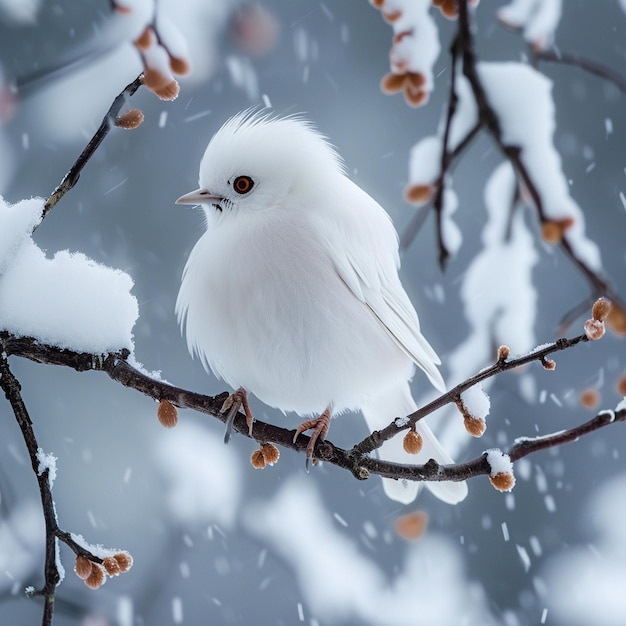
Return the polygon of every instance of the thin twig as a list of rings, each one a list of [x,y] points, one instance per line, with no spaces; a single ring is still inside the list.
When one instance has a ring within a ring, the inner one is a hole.
[[[28,595],[44,596],[44,608],[41,626],[51,626],[53,622],[56,590],[61,578],[58,566],[58,541],[61,541],[71,548],[76,555],[86,557],[89,561],[101,564],[104,560],[90,551],[74,539],[71,533],[63,530],[59,527],[50,479],[50,468],[42,466],[41,459],[42,450],[39,445],[34,432],[33,424],[21,394],[21,385],[9,367],[8,354],[3,349],[0,353],[0,386],[10,404],[25,442],[33,470],[37,478],[45,523],[45,549],[44,586]]]
[[[418,481],[463,481],[476,476],[490,474],[492,470],[485,453],[480,456],[468,462],[448,465],[441,465],[432,459],[423,465],[407,465],[387,462],[371,457],[364,457],[359,461],[363,472],[374,473],[387,478]],[[513,463],[526,456],[550,448],[577,441],[582,437],[611,424],[626,421],[626,407],[615,411],[601,411],[591,420],[570,429],[543,436],[531,438],[519,438],[509,450],[505,452]]]
[[[440,174],[439,183],[437,186],[433,206],[435,211],[436,221],[436,235],[439,252],[438,259],[441,270],[445,271],[446,264],[450,254],[445,244],[443,233],[443,208],[445,191],[446,177],[450,159],[449,148],[449,139],[452,123],[457,109],[458,101],[458,96],[456,90],[457,54],[459,47],[459,41],[457,36],[453,42],[450,49],[451,61],[451,71],[449,95],[443,134],[440,162]]]
[[[42,621],[42,626],[51,626],[53,619],[56,588],[61,578],[57,566],[56,556],[57,548],[56,530],[58,529],[53,498],[49,478],[49,468],[40,469],[39,448],[34,432],[32,422],[22,397],[20,383],[10,370],[6,355],[3,352],[0,356],[0,386],[11,406],[19,426],[27,448],[31,462],[32,468],[37,478],[44,516],[46,541],[45,548],[44,587],[36,594],[44,596],[44,609]]]
[[[458,97],[456,90],[457,59],[460,48],[459,38],[456,37],[450,47],[451,67],[451,74],[447,109],[442,140],[442,149],[440,159],[440,173],[434,182],[435,192],[432,200],[420,209],[405,229],[400,240],[400,249],[403,250],[409,247],[417,235],[427,216],[431,206],[435,209],[436,219],[436,229],[439,252],[438,261],[443,272],[450,254],[444,243],[442,225],[445,182],[453,164],[469,145],[482,127],[479,121],[454,148],[450,151],[449,140],[452,124],[458,105]]]
[[[561,338],[515,359],[497,361],[492,365],[457,385],[453,388],[422,407],[399,422],[393,421],[386,427],[379,431],[375,431],[353,447],[351,453],[356,454],[367,454],[380,447],[386,441],[399,433],[412,427],[420,420],[446,405],[457,401],[462,393],[477,384],[500,373],[514,369],[533,361],[544,362],[547,356],[558,351],[570,348],[582,342],[589,341],[585,334],[570,339]]]
[[[437,199],[444,182],[445,177],[452,171],[457,160],[468,147],[472,141],[477,135],[482,127],[480,121],[472,128],[452,151],[448,155],[446,170],[441,172],[433,184],[436,190],[435,195],[426,205],[422,206],[406,227],[401,235],[399,247],[401,251],[405,250],[411,245],[426,219],[434,203]]]
[[[572,65],[577,67],[589,73],[604,79],[614,84],[621,92],[626,92],[626,79],[613,69],[598,62],[573,53],[550,51],[540,51],[533,54],[536,60]]]
[[[143,75],[139,75],[135,80],[125,87],[123,91],[116,97],[103,119],[99,127],[78,158],[72,166],[61,182],[52,193],[44,205],[43,218],[67,192],[73,188],[78,181],[81,173],[83,169],[109,132],[126,101],[130,97],[137,91],[142,84]]]

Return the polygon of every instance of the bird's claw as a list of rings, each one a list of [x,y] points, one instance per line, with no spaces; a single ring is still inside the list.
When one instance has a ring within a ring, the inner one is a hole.
[[[311,430],[310,439],[306,449],[305,469],[308,473],[311,462],[316,465],[318,460],[313,458],[314,449],[318,439],[324,441],[329,430],[330,426],[330,409],[326,409],[318,418],[306,420],[299,425],[296,430],[293,441],[295,443],[299,435],[306,431]]]
[[[233,424],[236,416],[240,407],[242,407],[245,413],[249,436],[252,436],[253,423],[254,419],[250,409],[247,397],[247,393],[245,389],[241,387],[226,398],[220,410],[221,415],[228,412],[226,417],[224,439],[224,443],[227,445],[231,437]]]

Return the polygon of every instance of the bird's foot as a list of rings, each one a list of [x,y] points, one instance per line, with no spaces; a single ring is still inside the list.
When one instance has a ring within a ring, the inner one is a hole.
[[[242,386],[226,398],[219,413],[223,414],[228,411],[226,421],[226,427],[224,437],[224,443],[228,443],[231,436],[234,420],[240,407],[242,407],[246,417],[246,423],[248,427],[248,435],[252,436],[253,423],[254,419],[249,406],[246,390]]]
[[[304,432],[309,430],[311,431],[310,440],[306,450],[306,466],[307,472],[309,467],[317,440],[324,441],[330,428],[331,409],[327,408],[318,418],[306,420],[299,425],[296,430],[293,441],[295,443],[299,435]]]

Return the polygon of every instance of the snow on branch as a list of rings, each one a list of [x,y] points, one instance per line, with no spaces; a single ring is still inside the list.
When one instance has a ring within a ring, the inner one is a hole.
[[[429,12],[431,0],[411,0],[407,2],[400,0],[371,0],[374,7],[380,10],[385,20],[391,24],[394,31],[393,44],[390,53],[390,72],[381,80],[381,89],[386,93],[403,92],[407,103],[411,106],[421,106],[427,102],[434,85],[433,76],[433,66],[438,57],[440,49],[437,27]]]
[[[32,239],[32,232],[55,205],[77,182],[82,170],[112,127],[118,123],[122,106],[144,81],[141,75],[123,90],[113,103],[95,134],[63,180],[47,200],[35,198],[10,205],[0,196],[0,327],[2,335],[13,336],[35,335],[37,345],[46,345],[54,353],[62,353],[64,348],[102,353],[111,350],[122,350],[128,355],[133,346],[132,330],[138,315],[137,299],[129,292],[134,283],[129,275],[121,271],[103,266],[80,253],[58,252],[49,260]],[[57,473],[56,458],[42,449],[37,442],[32,422],[21,394],[21,385],[9,367],[7,351],[0,351],[0,386],[10,404],[23,436],[39,487],[45,525],[45,549],[44,586],[39,590],[28,588],[27,595],[42,595],[45,599],[42,624],[48,626],[53,622],[56,588],[63,579],[64,570],[59,557],[59,540],[69,546],[76,555],[75,573],[92,589],[100,587],[109,576],[117,576],[132,567],[132,557],[126,551],[92,548],[81,537],[62,530],[58,522],[51,488]],[[119,125],[125,128],[135,128],[143,117],[130,110]]]
[[[544,50],[553,43],[555,33],[561,17],[562,0],[514,0],[507,5],[499,9],[497,15],[500,21],[509,28],[522,31],[525,40],[529,42],[536,51]]]
[[[106,267],[77,252],[59,251],[51,259],[32,241],[31,232],[44,215],[44,200],[36,198],[9,205],[0,196],[0,301],[0,328],[17,335],[34,336],[46,344],[88,351],[105,351],[132,347],[132,329],[138,317],[138,307],[136,299],[130,292],[133,282],[129,275],[119,270]]]
[[[604,274],[599,247],[586,234],[584,213],[572,197],[553,138],[555,127],[555,108],[552,97],[552,81],[525,62],[479,62],[475,54],[472,18],[469,0],[437,3],[446,17],[457,20],[457,31],[450,48],[451,77],[448,104],[437,135],[424,138],[414,146],[409,162],[409,182],[405,194],[407,201],[421,208],[400,238],[404,249],[412,242],[424,221],[431,205],[435,212],[440,265],[442,269],[461,243],[460,234],[450,218],[458,203],[450,184],[450,169],[481,129],[487,131],[516,173],[519,188],[518,197],[526,200],[535,210],[541,226],[541,237],[548,243],[559,246],[575,267],[584,275],[590,286],[590,296],[578,307],[564,315],[563,326],[569,323],[597,297],[606,295],[614,304],[610,325],[618,333],[626,333],[626,306]],[[499,10],[498,17],[507,26],[522,30],[526,39],[532,44],[536,59],[571,63],[614,82],[621,90],[625,82],[617,73],[574,55],[562,55],[545,50],[552,44],[561,14],[561,1],[515,0]],[[398,22],[410,15],[404,2],[374,2],[394,28],[394,47],[398,36]],[[402,37],[414,47],[428,45],[434,51],[435,47],[428,38],[420,40],[419,29],[410,28],[411,38]],[[425,8],[420,23],[433,19]],[[394,91],[387,88],[390,79],[384,78],[382,88],[384,92]]]

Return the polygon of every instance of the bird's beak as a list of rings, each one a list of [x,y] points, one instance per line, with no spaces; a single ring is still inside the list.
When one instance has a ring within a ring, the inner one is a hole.
[[[176,200],[176,204],[196,205],[199,204],[209,204],[223,200],[221,196],[214,195],[205,189],[200,188],[182,196]]]

